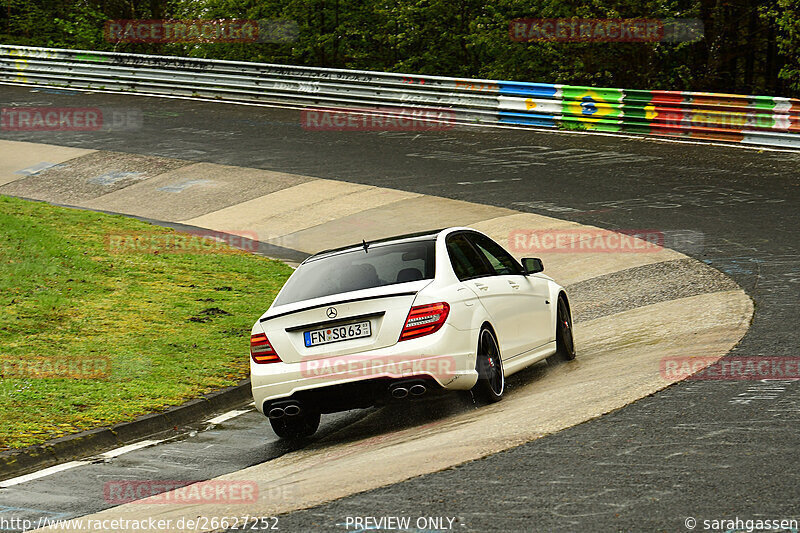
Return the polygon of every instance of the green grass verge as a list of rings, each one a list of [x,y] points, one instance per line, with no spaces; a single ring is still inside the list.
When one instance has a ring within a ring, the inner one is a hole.
[[[139,234],[147,237],[175,232],[128,218],[58,207],[0,196],[0,450],[42,443],[55,437],[124,421],[182,402],[212,390],[228,386],[247,376],[249,361],[249,334],[253,321],[268,307],[292,269],[280,262],[217,246],[209,246],[193,253],[170,253],[176,250],[118,252],[109,246],[109,236]]]

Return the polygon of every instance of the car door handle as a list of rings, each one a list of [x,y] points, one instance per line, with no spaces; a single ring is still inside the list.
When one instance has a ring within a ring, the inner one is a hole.
[[[463,300],[465,306],[469,307],[473,306],[473,302],[470,301],[470,297],[475,298],[475,293],[465,287],[461,287],[457,291],[459,295]]]
[[[488,290],[488,286],[485,285],[480,283],[475,283],[475,286],[479,289],[483,291],[487,291]]]

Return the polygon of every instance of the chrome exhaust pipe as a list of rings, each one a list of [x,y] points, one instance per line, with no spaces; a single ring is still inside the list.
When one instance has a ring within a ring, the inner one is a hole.
[[[284,415],[289,416],[296,416],[300,414],[301,412],[301,408],[299,405],[295,404],[290,404],[283,408]]]
[[[409,393],[414,396],[420,396],[426,393],[427,389],[425,385],[421,384],[413,384],[409,389]]]
[[[393,398],[400,399],[404,398],[408,395],[409,391],[404,387],[396,386],[391,389],[391,395]]]
[[[275,407],[271,409],[270,408],[268,415],[269,419],[277,419],[281,418],[286,414],[284,409],[279,407]]]

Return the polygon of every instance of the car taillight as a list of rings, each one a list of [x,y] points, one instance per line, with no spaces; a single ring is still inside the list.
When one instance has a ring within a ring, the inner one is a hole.
[[[254,362],[258,364],[281,362],[281,360],[273,348],[266,335],[262,333],[251,335],[250,347],[251,357]]]
[[[431,304],[412,307],[407,318],[403,329],[400,336],[399,341],[411,339],[427,335],[435,332],[439,330],[445,322],[450,310],[449,304],[443,302]]]

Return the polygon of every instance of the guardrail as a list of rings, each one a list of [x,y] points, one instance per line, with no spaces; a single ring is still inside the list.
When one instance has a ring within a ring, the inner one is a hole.
[[[216,98],[235,101],[281,102],[309,106],[354,107],[360,109],[380,108],[380,114],[391,114],[393,109],[447,110],[447,116],[460,123],[510,125],[619,133],[628,133],[773,146],[800,148],[800,99],[674,91],[631,90],[551,84],[443,77],[175,57],[0,45],[0,81],[8,83],[43,85],[151,94]]]

